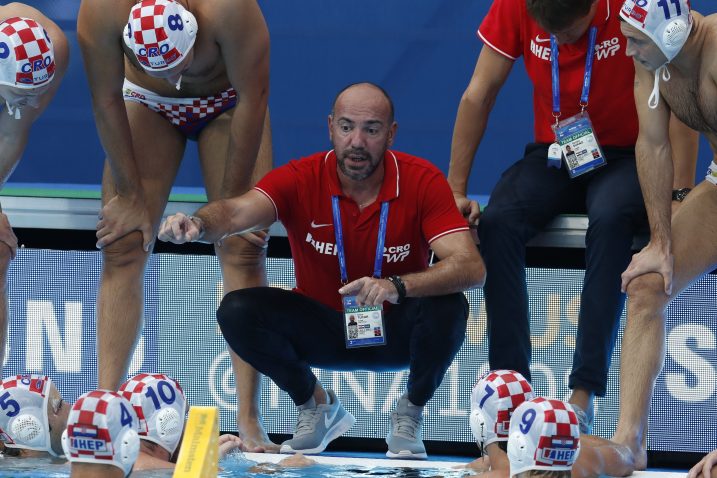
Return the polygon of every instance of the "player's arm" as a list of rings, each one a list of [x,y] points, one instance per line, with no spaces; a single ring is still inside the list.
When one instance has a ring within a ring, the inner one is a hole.
[[[77,30],[78,40],[83,56],[85,69],[89,84],[97,130],[109,164],[118,195],[127,198],[134,202],[142,199],[138,172],[132,148],[132,141],[127,113],[122,94],[124,75],[124,55],[122,47],[122,34],[129,12],[126,15],[117,11],[117,2],[110,0],[82,0],[78,16]]]
[[[261,141],[269,90],[269,39],[268,30],[259,6],[255,0],[225,0],[217,7],[222,13],[222,27],[217,29],[217,38],[232,86],[236,89],[239,98],[233,114],[230,130],[229,156],[225,173],[224,196],[235,196],[245,192],[251,185],[251,173],[254,168]]]
[[[163,221],[158,234],[158,239],[179,244],[187,242],[198,241],[210,243],[218,242],[230,235],[240,234],[268,228],[277,218],[273,203],[265,194],[253,189],[241,196],[213,201],[201,208],[192,216],[187,216],[181,213],[170,216]]]
[[[648,101],[654,80],[653,74],[636,63],[635,98],[639,121],[639,131],[636,147],[636,157],[638,173],[650,224],[651,234],[651,242],[669,249],[670,243],[670,212],[671,192],[673,181],[672,151],[669,133],[670,110],[663,98],[655,109],[648,107]]]
[[[691,468],[686,478],[717,478],[717,455],[717,449],[704,456],[701,461]]]
[[[607,476],[622,477],[631,475],[634,470],[634,459],[632,453],[628,447],[618,444],[597,436],[589,435],[581,435],[580,440],[581,450],[576,462],[573,467],[572,472],[574,478],[590,478],[602,476]]]
[[[654,82],[654,75],[636,62],[635,67],[636,72],[634,88],[634,94],[639,122],[639,131],[636,146],[636,158],[638,174],[650,225],[650,242],[640,253],[634,256],[632,261],[622,276],[622,289],[626,290],[628,283],[634,278],[649,272],[656,272],[662,274],[665,285],[665,293],[670,294],[672,285],[671,224],[671,195],[673,180],[672,150],[669,138],[669,125],[671,112],[664,98],[660,98],[656,108],[649,108],[648,103]]]
[[[670,119],[669,128],[669,137],[671,146],[674,175],[672,189],[693,188],[695,184],[695,173],[698,154],[699,142],[699,133],[686,125],[673,114]]]
[[[38,108],[28,107],[21,108],[22,114],[20,119],[16,119],[5,113],[0,116],[0,187],[3,186],[20,159],[27,143],[31,126],[47,107],[59,88],[60,84],[69,64],[69,47],[67,39],[64,33],[57,25],[38,10],[30,6],[18,3],[11,3],[0,8],[0,17],[7,18],[14,16],[19,16],[34,19],[46,30],[53,47],[55,59],[55,71],[54,76],[47,89],[39,96]]]
[[[474,223],[480,213],[474,207],[472,211],[466,199],[467,186],[475,154],[486,129],[489,115],[494,105],[497,96],[513,66],[513,61],[497,52],[488,46],[484,46],[478,58],[474,72],[469,84],[461,99],[456,117],[452,139],[448,181],[461,211],[465,215],[469,215],[469,222]]]

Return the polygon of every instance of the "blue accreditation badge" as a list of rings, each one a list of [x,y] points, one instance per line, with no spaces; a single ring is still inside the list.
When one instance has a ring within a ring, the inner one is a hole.
[[[556,140],[560,146],[570,177],[574,178],[606,164],[606,160],[595,135],[593,127],[586,110],[576,115],[559,122],[554,128]]]
[[[385,328],[383,318],[383,308],[381,305],[373,306],[359,306],[355,296],[343,296],[344,316],[344,326],[346,342],[346,348],[386,345],[386,339]]]

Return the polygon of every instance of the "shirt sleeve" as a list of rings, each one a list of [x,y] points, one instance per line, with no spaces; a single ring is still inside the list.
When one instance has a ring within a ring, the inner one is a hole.
[[[500,54],[514,61],[521,56],[523,49],[523,42],[521,30],[522,14],[525,8],[525,0],[494,0],[488,13],[482,22],[477,32],[480,39],[488,46]]]
[[[454,232],[469,230],[467,220],[462,216],[457,207],[452,193],[446,180],[438,170],[428,177],[426,186],[419,189],[424,192],[421,198],[422,223],[421,228],[424,236],[429,244],[439,238]]]
[[[298,203],[297,185],[300,183],[297,180],[296,161],[291,161],[287,164],[272,170],[268,173],[258,182],[254,188],[268,197],[274,206],[276,215],[275,219],[283,222],[287,213],[290,209],[290,205]]]

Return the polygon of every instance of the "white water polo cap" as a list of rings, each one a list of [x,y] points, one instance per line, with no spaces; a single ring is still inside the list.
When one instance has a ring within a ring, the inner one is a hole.
[[[689,36],[693,25],[693,19],[691,13],[689,0],[626,0],[623,5],[620,14],[625,21],[649,37],[666,57],[668,63],[677,55]]]
[[[101,390],[95,390],[80,396],[72,407],[68,419],[67,427],[62,436],[62,446],[69,461],[74,462],[113,465],[121,469],[126,477],[130,473],[139,453],[138,418],[129,402],[116,392]]]
[[[180,443],[184,427],[186,414],[186,400],[183,390],[177,381],[164,374],[146,374],[142,373],[135,376],[120,386],[119,391],[132,405],[139,418],[139,433],[141,439],[151,441],[161,446],[172,455]]]
[[[57,455],[52,449],[48,417],[47,413],[51,381],[50,377],[39,375],[17,375],[4,379],[0,384],[0,441],[4,442],[7,447],[42,451]]]
[[[578,419],[572,407],[563,401],[538,397],[520,405],[513,414],[510,424],[510,436],[508,442],[507,452],[510,464],[511,477],[526,470],[548,470],[559,471],[570,470],[578,457],[580,448],[580,436]]]
[[[471,430],[477,443],[483,447],[495,442],[508,440],[511,415],[520,404],[534,397],[532,387],[522,374],[509,370],[496,370],[487,372],[477,383],[472,390],[470,422]]]
[[[130,48],[143,68],[149,71],[160,71],[169,69],[180,63],[185,57],[194,44],[196,38],[198,27],[195,16],[175,0],[145,0],[132,7],[123,36],[125,44]]]
[[[35,20],[21,17],[11,17],[0,23],[0,84],[20,88],[30,89],[42,86],[50,82],[54,78],[55,69],[54,50],[47,32]]]

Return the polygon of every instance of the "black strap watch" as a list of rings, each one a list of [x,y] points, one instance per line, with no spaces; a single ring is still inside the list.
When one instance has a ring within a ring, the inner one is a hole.
[[[398,304],[402,303],[405,298],[407,293],[405,285],[401,278],[397,275],[393,275],[385,278],[393,284],[396,289],[398,294],[398,298],[397,302]]]
[[[691,191],[691,188],[687,188],[676,189],[672,191],[672,200],[675,201],[682,202],[690,191]]]

